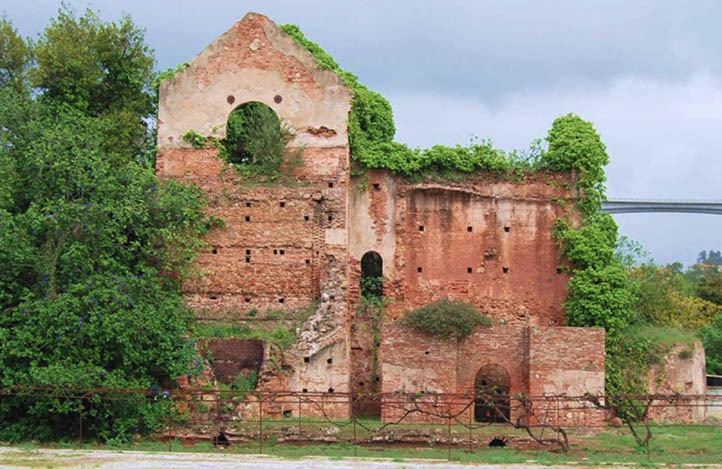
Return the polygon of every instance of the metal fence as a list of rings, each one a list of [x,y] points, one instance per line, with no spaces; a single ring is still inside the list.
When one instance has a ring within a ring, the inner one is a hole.
[[[722,420],[722,394],[697,395],[657,394],[618,396],[569,396],[565,395],[511,396],[468,394],[404,393],[360,395],[346,393],[264,392],[199,388],[138,390],[134,389],[0,388],[0,399],[27,399],[39,403],[46,401],[73,403],[74,413],[66,416],[77,421],[77,440],[80,445],[84,440],[84,422],[93,414],[92,407],[111,402],[146,402],[163,409],[163,428],[150,435],[168,443],[168,451],[172,450],[172,442],[179,440],[187,442],[207,441],[220,446],[237,445],[254,446],[262,454],[266,444],[316,444],[345,443],[357,446],[381,445],[446,447],[450,459],[453,448],[469,451],[495,444],[527,449],[545,447],[561,451],[569,449],[569,433],[576,431],[599,431],[606,427],[620,409],[636,412],[636,424],[642,427],[637,443],[644,444],[644,425],[650,438],[649,425],[652,421],[684,423],[714,423]],[[352,411],[360,400],[378,402],[382,415],[374,417],[354,415]],[[513,440],[509,441],[510,430],[519,430]]]

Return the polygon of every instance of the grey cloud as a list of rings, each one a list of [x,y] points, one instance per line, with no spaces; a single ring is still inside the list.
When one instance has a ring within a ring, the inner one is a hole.
[[[99,0],[88,3],[107,20],[128,11],[136,23],[147,29],[146,40],[155,48],[160,69],[189,60],[248,11],[262,12],[278,23],[295,23],[365,83],[389,97],[395,109],[399,139],[414,146],[466,143],[472,135],[492,138],[501,148],[525,148],[533,138],[543,137],[556,116],[573,111],[594,122],[608,146],[612,161],[608,169],[610,195],[638,197],[722,198],[722,158],[718,157],[722,124],[722,2],[707,0],[694,2],[637,0],[577,1],[443,1],[278,1],[274,0],[224,1]],[[685,215],[625,215],[617,218],[624,233],[644,243],[658,261],[692,261],[701,249],[721,249],[722,217]],[[59,1],[8,0],[2,7],[24,35],[35,36],[57,11]],[[72,1],[79,10],[89,2]]]

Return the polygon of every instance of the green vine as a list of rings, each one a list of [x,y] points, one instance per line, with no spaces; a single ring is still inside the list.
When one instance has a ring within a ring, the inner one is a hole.
[[[539,169],[540,142],[534,142],[528,152],[516,152],[507,153],[493,147],[491,141],[485,140],[472,141],[469,145],[446,146],[436,145],[427,149],[411,149],[407,145],[393,141],[395,134],[393,112],[390,104],[383,96],[359,83],[356,75],[342,69],[336,61],[316,43],[306,38],[297,25],[288,24],[280,26],[281,30],[293,38],[295,42],[305,49],[316,59],[319,69],[332,71],[350,88],[353,95],[352,105],[348,125],[349,143],[354,174],[363,174],[366,169],[387,169],[395,173],[406,176],[416,176],[428,174],[448,175],[458,173],[471,173],[479,171],[487,171],[503,173],[521,170]]]
[[[616,253],[618,245],[618,227],[611,215],[600,211],[605,197],[605,175],[603,167],[610,161],[605,148],[593,125],[572,113],[555,119],[547,138],[549,149],[541,158],[541,166],[549,170],[572,172],[576,175],[577,206],[582,220],[575,220],[567,214],[567,218],[558,220],[552,232],[559,243],[562,252],[572,264],[574,276],[570,279],[565,305],[568,324],[573,326],[602,327],[607,331],[606,390],[608,396],[623,394],[637,394],[646,392],[646,376],[651,365],[659,361],[659,351],[650,340],[628,337],[623,335],[634,319],[635,293],[629,278],[626,266]],[[614,405],[619,415],[624,419],[638,417],[641,407],[632,401],[620,401]]]
[[[618,236],[618,230],[615,220],[607,213],[599,212],[605,197],[605,175],[603,167],[609,160],[605,147],[592,124],[573,114],[569,114],[555,119],[547,138],[549,148],[540,159],[542,167],[554,171],[575,172],[577,193],[576,204],[582,220],[559,219],[555,225],[553,234],[560,244],[562,252],[573,265],[574,277],[570,280],[568,297],[565,303],[568,324],[573,326],[604,327],[609,335],[624,331],[633,319],[633,306],[635,297],[624,264],[615,254]]]

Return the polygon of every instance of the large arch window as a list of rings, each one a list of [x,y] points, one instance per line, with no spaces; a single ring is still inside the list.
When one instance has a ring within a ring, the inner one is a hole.
[[[278,170],[283,160],[284,149],[290,138],[290,133],[282,127],[280,119],[274,110],[260,102],[253,101],[241,104],[230,113],[226,125],[226,137],[223,142],[228,161],[235,164],[250,164],[260,167]]]

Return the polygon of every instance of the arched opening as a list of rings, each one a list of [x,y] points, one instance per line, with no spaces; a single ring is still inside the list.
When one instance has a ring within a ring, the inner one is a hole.
[[[369,251],[362,256],[361,263],[361,295],[365,298],[378,298],[382,296],[383,292],[383,262],[382,258],[377,252]]]
[[[260,102],[253,101],[244,103],[238,106],[230,113],[226,125],[226,136],[223,143],[228,162],[239,164],[250,164],[265,168],[278,170],[283,160],[284,149],[291,137],[290,132],[282,127],[280,119],[274,110]]]
[[[490,364],[482,367],[478,372],[475,379],[475,394],[474,419],[478,422],[508,422],[510,418],[510,377],[508,373],[502,366],[495,364]]]

